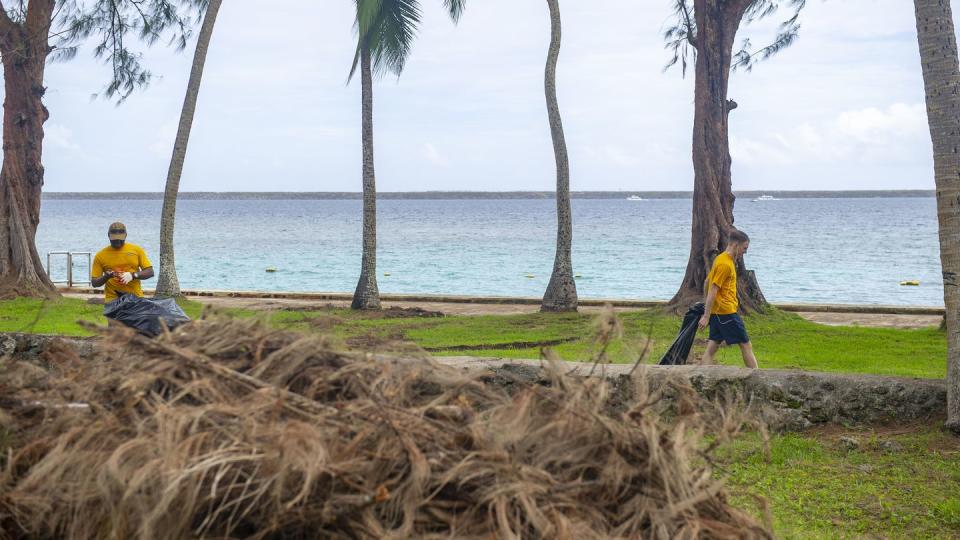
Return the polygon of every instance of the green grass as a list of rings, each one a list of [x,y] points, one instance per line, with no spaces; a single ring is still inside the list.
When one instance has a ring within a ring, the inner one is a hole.
[[[316,312],[276,312],[270,320],[279,326],[309,332],[327,332],[346,340],[365,338],[365,342],[400,340],[412,341],[438,355],[466,355],[517,358],[539,358],[540,347],[519,344],[565,340],[573,340],[551,347],[563,358],[569,360],[589,360],[597,352],[594,316],[581,314],[534,314],[491,316],[463,316],[436,318],[373,318],[345,309],[332,309]],[[936,378],[945,377],[946,344],[943,332],[936,328],[904,329],[826,326],[810,322],[794,314],[774,310],[770,313],[744,317],[762,367]],[[619,314],[624,329],[623,338],[614,341],[607,352],[614,362],[633,362],[644,348],[648,334],[651,340],[648,361],[659,359],[673,341],[679,328],[679,318],[662,314],[658,309]],[[723,347],[715,357],[720,364],[742,365],[740,350],[735,347]],[[700,356],[705,344],[703,332],[694,348],[693,355]]]
[[[777,536],[787,539],[853,538],[960,538],[960,440],[933,426],[926,426],[910,433],[887,436],[868,431],[859,432],[841,431],[830,435],[792,434],[772,437],[769,459],[761,452],[746,452],[758,446],[756,437],[738,442],[731,453],[733,464],[726,470],[733,504],[762,516],[756,497],[764,497],[770,506]],[[861,441],[860,449],[847,451],[838,442],[839,435],[854,435]],[[881,442],[890,440],[898,442],[903,450],[889,451],[881,447]]]
[[[24,332],[44,334],[56,334],[68,336],[87,336],[93,334],[78,324],[80,320],[103,325],[107,323],[102,314],[104,306],[96,304],[89,304],[81,300],[66,298],[54,300],[44,300],[24,298],[18,298],[13,300],[0,301],[0,332]],[[201,303],[178,298],[178,303],[190,317],[195,318],[199,316],[203,308]]]
[[[466,355],[517,358],[539,358],[542,343],[551,343],[560,357],[569,360],[589,360],[597,353],[595,316],[582,314],[542,314],[390,318],[343,309],[332,308],[310,312],[278,311],[265,316],[276,326],[300,331],[330,334],[351,345],[366,347],[400,341],[411,341],[437,355]],[[914,330],[879,328],[825,326],[810,322],[794,314],[774,310],[767,314],[744,317],[762,367],[938,378],[945,377],[946,346],[943,332],[934,327]],[[0,302],[0,331],[28,331],[69,335],[88,335],[87,331],[75,323],[81,319],[103,324],[102,307],[71,298],[46,303],[28,298]],[[658,359],[672,343],[679,326],[679,319],[654,309],[622,313],[623,337],[612,342],[608,351],[611,361],[623,363],[635,361],[650,337],[649,363]],[[739,348],[720,349],[716,359],[721,364],[742,365]],[[185,301],[181,304],[189,315],[197,318],[202,307],[199,303]],[[701,333],[692,354],[702,355],[705,334]],[[251,311],[229,310],[228,315],[242,317],[254,315]]]

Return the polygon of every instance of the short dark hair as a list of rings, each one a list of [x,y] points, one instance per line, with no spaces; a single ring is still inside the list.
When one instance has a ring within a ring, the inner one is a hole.
[[[750,241],[749,236],[745,233],[737,229],[732,229],[728,234],[727,241],[728,239],[728,243],[732,243],[741,244]]]

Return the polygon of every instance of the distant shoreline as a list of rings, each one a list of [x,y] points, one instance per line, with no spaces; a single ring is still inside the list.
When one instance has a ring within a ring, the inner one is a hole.
[[[753,199],[762,195],[767,195],[780,199],[821,198],[931,198],[935,196],[935,190],[861,190],[839,191],[772,191],[739,191],[734,194],[741,200]],[[510,191],[506,192],[474,191],[424,191],[420,192],[378,192],[377,197],[382,200],[469,200],[552,199],[555,193],[551,191]],[[177,197],[181,200],[360,200],[363,194],[357,192],[183,192]],[[44,192],[41,197],[48,200],[162,200],[163,192]],[[693,196],[691,191],[575,191],[570,193],[573,199],[600,199],[623,200],[630,196],[638,196],[644,199],[688,199]]]

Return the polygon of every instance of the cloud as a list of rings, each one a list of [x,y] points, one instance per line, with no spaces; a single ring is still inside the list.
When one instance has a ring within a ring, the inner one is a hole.
[[[735,162],[751,165],[808,165],[818,163],[858,162],[874,164],[912,162],[928,143],[925,105],[896,103],[884,109],[874,107],[840,112],[828,121],[817,124],[805,122],[786,132],[768,133],[759,138],[731,136],[731,156]]]
[[[448,163],[447,159],[441,154],[434,144],[427,142],[423,145],[422,155],[425,159],[435,165],[442,166],[446,166]]]
[[[71,150],[80,150],[80,146],[73,141],[73,132],[65,126],[55,123],[51,123],[44,126],[44,139],[46,144],[56,148]]]
[[[156,133],[155,140],[149,147],[150,152],[159,157],[169,159],[172,152],[178,128],[178,122],[168,121],[162,125]]]
[[[925,134],[927,130],[926,110],[923,104],[906,104],[898,103],[891,106],[885,111],[873,108],[856,111],[850,111],[840,114],[834,125],[838,133],[856,141],[869,144],[886,144],[894,140],[916,137]]]
[[[594,147],[590,146],[585,149],[585,155],[595,160],[618,167],[627,168],[631,168],[640,164],[641,160],[633,153],[626,150],[622,147],[617,145],[607,145],[600,147]]]
[[[764,165],[785,165],[795,163],[786,147],[790,146],[780,137],[775,135],[771,141],[761,141],[735,136],[730,136],[730,152],[732,160],[737,164]]]
[[[731,78],[731,96],[741,104],[730,120],[736,186],[851,187],[884,180],[889,187],[929,187],[930,148],[923,115],[923,90],[911,3],[900,0],[850,0],[846,2],[809,2],[802,15],[803,28],[799,42],[750,74],[738,73]],[[196,190],[264,189],[355,190],[360,147],[360,81],[345,85],[356,42],[352,29],[356,6],[349,2],[330,4],[319,18],[316,4],[285,0],[269,3],[272,17],[290,24],[262,25],[264,2],[237,0],[235,9],[223,13],[210,49],[184,176]],[[549,11],[542,4],[491,0],[470,6],[458,26],[451,24],[440,2],[424,3],[424,22],[403,76],[381,78],[374,84],[378,171],[392,190],[449,189],[451,185],[469,185],[473,189],[551,189],[555,169],[543,95],[543,71],[549,37]],[[669,56],[663,47],[662,29],[671,17],[668,3],[609,0],[599,10],[594,2],[572,2],[564,13],[564,38],[558,70],[558,90],[574,181],[589,189],[690,189],[693,77],[660,70]],[[159,76],[145,93],[138,92],[120,108],[104,100],[91,101],[88,94],[103,87],[104,66],[86,54],[48,71],[46,103],[59,126],[49,125],[45,159],[51,179],[63,178],[57,189],[85,190],[84,176],[120,182],[134,173],[160,182],[165,176],[189,73],[192,47],[183,54],[164,47],[143,48],[150,69]],[[764,24],[738,30],[738,37],[766,43],[782,16],[775,16]]]

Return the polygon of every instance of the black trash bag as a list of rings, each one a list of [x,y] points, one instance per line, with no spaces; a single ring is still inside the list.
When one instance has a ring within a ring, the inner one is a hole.
[[[698,322],[704,313],[705,307],[701,301],[691,306],[685,314],[678,334],[674,342],[666,352],[659,362],[659,365],[685,365],[698,329]]]
[[[140,333],[150,337],[154,337],[163,333],[163,325],[170,329],[191,321],[173,298],[154,299],[139,297],[133,294],[125,294],[104,306],[104,316],[122,323],[135,329]]]

